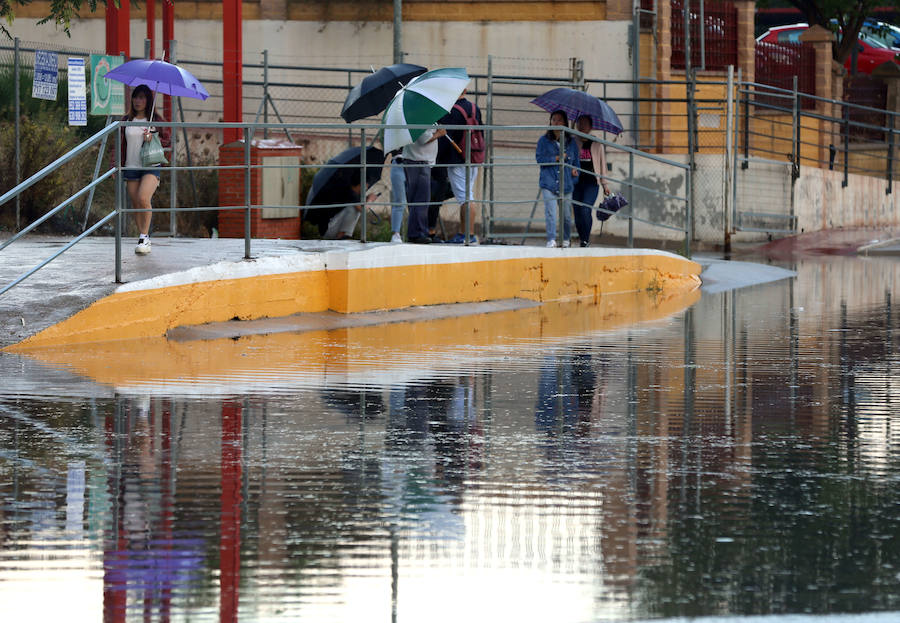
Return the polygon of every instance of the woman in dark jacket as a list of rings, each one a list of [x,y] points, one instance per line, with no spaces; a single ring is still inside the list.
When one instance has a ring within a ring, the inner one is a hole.
[[[147,121],[147,127],[131,126],[122,128],[122,141],[121,164],[126,167],[133,167],[137,170],[125,170],[123,174],[133,209],[138,210],[134,215],[139,234],[139,238],[135,253],[140,254],[150,253],[151,249],[149,234],[152,212],[151,200],[160,182],[159,164],[148,168],[142,168],[141,155],[141,148],[144,143],[150,141],[153,133],[157,133],[164,149],[170,146],[170,129],[165,127],[156,128],[151,123],[165,121],[152,110],[153,94],[147,86],[142,84],[134,88],[131,94],[131,104],[129,112],[121,120],[126,121]]]

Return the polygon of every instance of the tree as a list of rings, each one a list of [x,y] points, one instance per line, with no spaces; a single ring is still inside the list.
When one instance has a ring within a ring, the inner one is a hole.
[[[787,3],[801,11],[809,25],[817,24],[827,29],[841,33],[841,36],[836,38],[833,47],[833,59],[841,64],[849,57],[853,50],[864,22],[876,7],[900,7],[900,0],[786,0]],[[767,6],[771,4],[771,0],[763,0],[757,4],[761,6]]]
[[[50,13],[38,22],[40,24],[52,22],[69,34],[70,25],[72,18],[77,16],[83,7],[87,8],[91,13],[96,10],[98,3],[107,4],[106,0],[50,0],[49,5]],[[11,25],[15,17],[15,7],[30,4],[32,0],[0,0],[0,18],[2,18],[0,29],[7,37],[11,37],[7,27]],[[119,7],[119,0],[113,0],[115,5]]]

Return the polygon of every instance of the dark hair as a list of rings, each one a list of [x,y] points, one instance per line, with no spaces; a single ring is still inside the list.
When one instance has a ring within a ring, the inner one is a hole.
[[[558,109],[551,112],[550,117],[551,123],[554,115],[561,115],[563,119],[563,125],[568,126],[568,118],[567,114],[564,110]],[[546,137],[551,140],[556,140],[556,136],[554,134],[555,130],[548,130],[546,133]]]
[[[593,129],[593,119],[590,115],[586,114],[580,114],[575,120],[572,125],[572,129],[578,131],[578,122],[582,119],[588,119],[591,127],[587,133],[590,134],[590,129]],[[581,141],[588,142],[594,139],[583,139],[580,137],[575,137]]]
[[[135,117],[135,112],[133,104],[133,101],[136,95],[143,94],[148,105],[152,106],[153,98],[153,94],[149,87],[143,83],[132,89],[129,107],[128,119],[132,121]],[[151,112],[150,109],[145,109],[145,114],[150,121]]]

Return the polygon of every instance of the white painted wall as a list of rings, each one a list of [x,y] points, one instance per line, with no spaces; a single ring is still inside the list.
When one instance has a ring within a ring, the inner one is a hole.
[[[627,41],[629,23],[624,21],[570,22],[406,22],[403,27],[403,45],[408,61],[429,66],[464,66],[474,73],[486,72],[488,55],[493,55],[495,71],[530,70],[535,76],[567,72],[570,57],[583,58],[588,77],[631,78]],[[249,20],[244,22],[243,52],[246,63],[261,62],[261,51],[268,48],[271,63],[355,68],[384,65],[392,62],[393,32],[391,23],[318,22]],[[9,30],[25,44],[40,42],[98,51],[105,49],[105,27],[103,19],[74,20],[70,38],[50,24],[38,25],[36,19],[18,18]],[[175,36],[178,43],[179,57],[194,60],[222,61],[222,23],[208,20],[184,20],[175,22]],[[131,54],[142,57],[146,28],[144,22],[131,20]],[[161,22],[157,20],[157,37],[161,40]]]

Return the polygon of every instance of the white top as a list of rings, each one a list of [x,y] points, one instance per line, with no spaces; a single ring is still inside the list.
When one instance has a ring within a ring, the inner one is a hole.
[[[434,134],[437,128],[428,128],[414,143],[404,146],[402,153],[403,160],[426,161],[430,166],[435,164],[438,152],[438,141],[436,140],[426,144]]]
[[[144,127],[136,126],[129,126],[125,128],[125,135],[126,145],[124,166],[129,167],[141,167],[141,149],[143,142]]]

